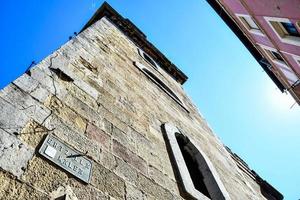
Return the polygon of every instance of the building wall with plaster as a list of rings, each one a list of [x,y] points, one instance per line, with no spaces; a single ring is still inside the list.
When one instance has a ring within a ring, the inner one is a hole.
[[[300,104],[300,88],[299,84],[300,70],[300,37],[295,37],[291,41],[287,42],[278,35],[268,20],[277,21],[284,20],[293,24],[296,30],[300,33],[300,4],[298,0],[262,0],[258,1],[248,0],[217,0],[222,6],[224,11],[231,17],[253,44],[270,63],[274,67],[271,70],[278,78],[299,104]],[[238,17],[240,15],[245,15],[252,18],[259,27],[263,34],[254,34],[250,32],[247,29]],[[262,49],[262,46],[266,46],[271,48],[282,56],[285,62],[284,66],[274,62],[270,59]]]

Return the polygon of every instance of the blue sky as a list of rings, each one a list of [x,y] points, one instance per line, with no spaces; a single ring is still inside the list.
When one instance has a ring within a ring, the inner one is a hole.
[[[291,200],[300,198],[299,186],[300,182],[300,161],[300,147],[299,120],[300,114],[298,106],[291,107],[294,102],[289,96],[280,92],[243,45],[204,0],[138,0],[130,0],[126,1],[116,0],[107,1],[118,11],[133,22],[147,35],[148,39],[155,45],[174,63],[188,75],[189,79],[184,87],[212,128],[222,141],[245,160],[254,170],[285,195],[285,199]],[[2,88],[23,73],[33,60],[39,61],[66,42],[73,32],[78,32],[93,14],[103,1],[89,0],[42,0],[44,1],[30,0],[26,1],[3,1],[0,9],[1,27],[0,37],[2,45],[0,51],[0,88]]]

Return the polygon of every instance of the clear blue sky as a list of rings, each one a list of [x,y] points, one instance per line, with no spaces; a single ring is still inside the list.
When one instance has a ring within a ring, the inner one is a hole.
[[[287,95],[281,94],[276,87],[243,45],[204,0],[127,0],[109,0],[108,2],[118,11],[137,25],[148,37],[165,55],[188,75],[189,79],[184,86],[212,128],[225,144],[238,154],[259,174],[284,194],[285,199],[292,200],[300,198],[300,140],[299,125],[300,113],[298,105],[290,109],[294,101]],[[33,60],[39,61],[63,44],[74,31],[78,32],[93,14],[103,1],[89,0],[39,0],[17,1],[2,1],[0,10],[1,26],[0,38],[1,42],[0,63],[0,89],[23,73]]]

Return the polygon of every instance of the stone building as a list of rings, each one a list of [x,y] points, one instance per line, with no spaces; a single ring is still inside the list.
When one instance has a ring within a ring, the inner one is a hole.
[[[117,199],[204,199],[231,200],[282,199],[282,195],[253,171],[235,154],[225,147],[212,131],[183,90],[182,85],[187,79],[186,75],[173,64],[157,49],[149,42],[144,34],[128,20],[121,16],[105,2],[78,35],[50,55],[0,92],[0,180],[0,199]]]

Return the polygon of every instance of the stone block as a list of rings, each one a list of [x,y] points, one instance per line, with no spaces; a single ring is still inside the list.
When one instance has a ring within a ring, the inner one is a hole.
[[[68,181],[68,187],[69,185],[72,189],[78,200],[85,200],[83,199],[92,200],[110,200],[109,195],[108,195],[101,191],[90,185],[84,185],[80,182],[73,178],[70,178]]]
[[[166,180],[165,179],[169,178],[166,176],[160,171],[154,167],[150,165],[149,168],[149,177],[153,180],[160,185],[165,187],[166,186],[165,182],[166,184]]]
[[[54,96],[50,96],[46,101],[45,103],[49,108],[65,122],[71,127],[75,128],[77,130],[81,133],[84,133],[86,128],[86,123],[87,125],[86,119],[83,118],[78,114],[67,106],[60,100],[56,97]]]
[[[174,196],[178,195],[176,196],[180,196],[180,188],[179,190],[180,185],[179,181],[175,181],[168,177],[169,178],[165,179],[165,188],[168,189]],[[177,199],[175,197],[173,198]]]
[[[153,166],[158,169],[158,170],[163,171],[165,166],[164,163],[164,162],[160,155],[158,155],[154,154],[152,149],[148,149],[150,150],[147,152],[143,152],[143,153],[146,157],[148,164]],[[169,163],[170,165],[170,162]]]
[[[171,193],[169,191],[155,183],[154,181],[140,174],[138,176],[137,184],[138,182],[137,188],[143,191],[147,194],[149,194],[155,197],[155,199],[172,199],[173,197]]]
[[[102,121],[103,117],[97,113],[94,109],[91,108],[82,101],[79,99],[69,94],[62,99],[60,100],[64,102],[64,104],[86,119],[91,123],[99,127],[102,127]]]
[[[136,151],[136,142],[133,137],[132,138],[131,132],[124,132],[120,130],[120,129],[115,126],[112,126],[112,137],[124,146],[134,152]]]
[[[19,77],[19,78],[12,82],[24,91],[28,93],[30,93],[35,90],[38,86],[39,85],[38,81],[34,80],[33,78],[26,74],[23,74],[23,75]]]
[[[68,178],[67,174],[61,169],[53,164],[48,163],[48,161],[39,157],[34,157],[29,163],[28,169],[26,171],[21,178],[23,181],[29,183],[35,187],[45,191],[49,193],[57,189],[59,186],[63,186],[67,182]]]
[[[55,88],[57,84],[54,83],[54,78],[53,80],[52,76],[47,75],[44,71],[37,66],[31,70],[31,77],[37,81],[51,93],[54,94],[56,90],[57,93],[57,88]]]
[[[95,141],[101,145],[101,148],[106,148],[104,149],[110,150],[111,142],[111,137],[102,130],[94,125],[90,123],[88,123],[86,130],[86,134],[87,134],[89,138]]]
[[[155,144],[159,144],[163,146],[165,146],[165,143],[162,132],[160,127],[162,123],[161,122],[159,127],[154,128],[153,126],[149,125],[149,134],[147,135],[150,142]],[[160,130],[157,130],[158,129]]]
[[[42,140],[46,134],[50,133],[52,131],[50,131],[43,126],[32,120],[30,120],[22,130],[20,134],[19,133],[19,137],[22,141],[30,146],[35,149],[42,141]]]
[[[105,132],[109,134],[112,134],[112,130],[113,126],[111,122],[110,122],[106,119],[104,117],[103,122],[103,124]]]
[[[23,174],[26,169],[28,162],[32,157],[34,152],[34,150],[23,143],[17,138],[0,129],[0,166],[2,169],[7,171],[19,178]]]
[[[125,199],[130,200],[141,200],[145,199],[145,196],[142,191],[138,189],[132,185],[128,183],[126,183],[126,195]]]
[[[10,85],[3,89],[0,95],[0,96],[8,102],[9,102],[13,105],[20,111],[17,112],[22,112],[26,114],[29,117],[40,123],[50,114],[50,112],[45,106],[34,99],[28,94],[16,86],[12,84],[10,84]]]
[[[30,94],[33,98],[38,100],[39,102],[44,103],[48,96],[50,96],[50,92],[46,89],[44,88],[40,85],[39,85],[31,92],[30,93]]]
[[[124,146],[117,141],[115,140],[113,140],[113,153],[117,156],[121,158],[125,161],[132,165],[134,167],[141,172],[141,173],[146,174],[148,173],[147,169],[147,165],[146,161],[141,158],[129,150]]]
[[[124,198],[125,192],[125,185],[124,180],[123,180],[115,174],[101,165],[96,163],[94,163],[93,169],[93,173],[91,181],[91,184],[101,191],[105,193],[107,193],[111,196],[117,199],[121,199]]]
[[[101,153],[100,163],[106,168],[110,170],[112,170],[116,168],[117,164],[116,157],[111,153],[109,152],[111,151],[102,150]]]
[[[142,157],[146,160],[150,160],[147,158],[152,155],[148,155],[150,154],[154,154],[157,148],[153,148],[154,145],[150,143],[150,141],[142,135],[134,130],[135,129],[131,129],[134,131],[131,131],[131,132],[136,143],[137,150],[137,154]]]
[[[49,198],[46,194],[40,191],[36,190],[28,185],[21,182],[15,179],[15,178],[8,174],[1,171],[0,172],[0,199],[7,200],[25,200],[29,199],[38,200],[42,199],[44,200],[48,200]]]
[[[161,171],[150,165],[149,168],[149,177],[153,180],[158,184],[162,186],[170,191],[174,194],[178,194],[179,196],[179,191],[177,183],[171,178],[169,177]]]
[[[12,134],[18,134],[21,130],[26,124],[29,120],[29,117],[22,111],[21,111],[14,106],[9,103],[5,100],[0,97],[0,108],[1,112],[0,119],[0,128]]]
[[[78,61],[85,67],[93,73],[97,74],[98,72],[97,67],[93,66],[89,61],[84,58],[80,56],[80,57]]]
[[[170,159],[166,160],[161,160],[161,165],[163,168],[163,170],[164,174],[165,174],[170,178],[175,181],[176,179],[174,169],[172,166],[172,164],[170,160]],[[156,165],[155,167],[157,168]]]
[[[98,95],[101,93],[103,87],[103,83],[101,79],[102,78],[99,78],[93,74],[91,75],[89,75],[84,78],[84,81],[90,85],[90,87],[91,87],[97,90],[99,94]]]
[[[89,84],[81,80],[75,80],[74,83],[77,87],[84,91],[96,100],[98,99],[98,96],[99,94],[97,90],[89,85]]]
[[[51,200],[63,199],[64,200],[78,200],[78,199],[72,189],[69,185],[65,185],[67,186],[59,186],[56,190],[51,192],[49,195]]]
[[[87,93],[81,89],[79,88],[74,84],[69,84],[67,88],[68,92],[73,96],[77,98],[87,105],[91,108],[97,111],[98,105],[95,99],[93,98]]]
[[[123,179],[127,182],[135,185],[136,183],[138,174],[136,169],[126,162],[118,158],[116,160],[116,166],[114,168],[114,172]]]

